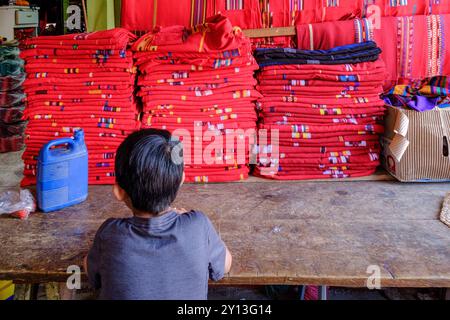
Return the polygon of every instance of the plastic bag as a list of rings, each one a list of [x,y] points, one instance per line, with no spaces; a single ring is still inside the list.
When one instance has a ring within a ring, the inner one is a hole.
[[[12,190],[8,190],[0,194],[0,214],[8,214],[21,219],[27,219],[30,213],[34,212],[36,209],[36,203],[34,198],[30,191],[26,189],[20,189],[20,192]]]

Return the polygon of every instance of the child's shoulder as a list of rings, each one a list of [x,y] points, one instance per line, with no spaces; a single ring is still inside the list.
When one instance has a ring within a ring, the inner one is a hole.
[[[193,210],[186,212],[179,215],[178,219],[185,225],[189,224],[190,225],[195,226],[198,228],[202,228],[206,230],[208,230],[211,228],[212,224],[208,216],[208,215],[201,211],[197,210]]]
[[[191,222],[203,222],[208,219],[207,215],[201,211],[197,210],[191,210],[180,214],[179,217],[180,218],[184,220],[187,220]]]
[[[112,229],[120,228],[121,224],[122,225],[126,222],[127,218],[109,218],[103,222],[98,229],[97,232],[99,235],[107,232],[111,230]]]

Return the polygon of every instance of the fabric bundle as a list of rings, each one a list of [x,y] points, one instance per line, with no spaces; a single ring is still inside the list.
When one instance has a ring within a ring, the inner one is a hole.
[[[426,78],[416,84],[406,85],[397,85],[383,95],[383,97],[387,105],[401,108],[410,109],[420,112],[428,111],[437,108],[450,108],[450,78],[445,76],[437,76],[439,77]]]
[[[40,149],[43,145],[53,139],[72,136],[74,131],[79,128],[84,129],[89,156],[89,184],[114,184],[114,159],[116,149],[123,139],[138,126],[136,105],[133,96],[135,77],[132,54],[127,48],[134,36],[123,28],[93,33],[35,38],[25,41],[26,49],[21,54],[26,63],[25,67],[27,74],[23,87],[26,93],[27,107],[24,115],[29,121],[26,131],[26,149],[23,155],[25,165],[23,185],[35,183],[36,159]]]
[[[0,152],[20,151],[24,145],[24,131],[26,122],[22,120],[24,109],[24,100],[25,96],[20,86],[24,82],[25,74],[23,68],[23,60],[20,59],[19,52],[18,43],[14,42],[0,44]]]
[[[373,174],[379,164],[379,135],[383,133],[384,102],[378,97],[382,90],[382,84],[386,74],[384,63],[378,58],[381,51],[373,41],[325,50],[312,51],[289,49],[257,49],[255,56],[261,68],[257,77],[259,84],[257,88],[264,96],[257,102],[260,115],[257,175],[277,179],[298,179],[339,178],[363,176]]]
[[[256,81],[252,75],[258,66],[251,53],[251,46],[249,40],[243,36],[240,30],[234,29],[226,17],[219,15],[207,19],[205,24],[192,29],[176,26],[158,29],[145,35],[134,44],[135,58],[140,74],[138,81],[138,96],[142,97],[143,107],[142,127],[164,128],[170,131],[183,142],[186,182],[210,182],[231,181],[245,179],[248,175],[249,156],[254,139],[256,128],[256,115],[254,102],[260,95],[255,89]]]

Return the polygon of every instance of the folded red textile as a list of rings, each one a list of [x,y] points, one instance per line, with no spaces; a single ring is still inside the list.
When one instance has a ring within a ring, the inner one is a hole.
[[[38,45],[53,47],[51,46],[76,45],[82,44],[85,45],[90,45],[95,49],[102,48],[103,45],[115,45],[124,49],[126,48],[130,41],[136,38],[132,33],[122,28],[113,29],[88,33],[62,35],[56,36],[43,36],[27,39],[23,43],[24,46],[40,46]]]
[[[122,72],[116,71],[112,72],[102,71],[98,71],[88,72],[84,74],[78,73],[64,73],[48,72],[48,70],[42,69],[41,72],[37,72],[27,73],[27,79],[42,78],[46,79],[50,78],[48,82],[59,81],[59,78],[72,79],[79,81],[94,81],[92,80],[101,81],[105,80],[108,81],[113,79],[114,81],[127,82],[129,83],[133,81],[134,77],[133,73],[127,72]]]
[[[25,60],[26,59],[49,59],[58,58],[75,59],[79,58],[86,59],[88,58],[97,59],[100,61],[110,58],[129,58],[133,55],[127,50],[111,49],[106,49],[102,50],[100,49],[92,50],[94,49],[84,50],[76,49],[78,50],[69,49],[39,48],[37,49],[28,49],[21,52],[20,57]]]
[[[373,62],[363,62],[355,64],[336,64],[332,65],[316,64],[295,64],[281,65],[265,66],[260,72],[261,75],[274,75],[282,73],[306,73],[306,71],[312,72],[318,74],[326,73],[343,74],[351,73],[360,75],[369,74],[368,72],[372,70],[376,70],[383,71],[385,68],[385,62],[381,59]]]
[[[250,42],[244,37],[241,31],[234,29],[231,23],[226,17],[219,14],[206,19],[205,24],[196,26],[196,29],[187,29],[182,26],[174,26],[162,28],[156,28],[156,30],[145,35],[136,41],[131,49],[134,51],[188,52],[220,53],[238,49],[242,52],[245,49],[248,53],[251,49]]]
[[[141,119],[143,127],[163,128],[181,136],[184,148],[186,180],[193,182],[219,182],[245,179],[248,175],[251,148],[255,141],[257,119],[254,102],[260,95],[254,88],[256,82],[252,74],[258,67],[254,58],[250,54],[250,43],[239,30],[234,30],[224,17],[217,17],[208,21],[208,29],[201,27],[194,30],[186,30],[181,27],[173,27],[157,29],[137,41],[134,47],[138,67],[141,74],[138,79],[139,91],[138,95],[142,97],[144,114]]]
[[[255,174],[275,179],[300,179],[339,178],[371,174],[379,164],[379,155],[380,149],[379,136],[384,130],[382,123],[384,112],[384,103],[378,95],[383,91],[382,84],[386,75],[383,62],[379,60],[375,62],[367,62],[355,64],[327,65],[304,64],[300,65],[275,65],[261,68],[257,76],[259,84],[257,88],[264,96],[258,100],[257,109],[261,118],[259,125],[260,140],[256,151],[258,155],[258,164]],[[261,133],[265,139],[261,139]]]
[[[374,121],[382,122],[383,118],[384,118],[382,113],[379,117],[361,118],[363,117],[350,117],[352,118],[342,117],[338,118],[326,117],[308,118],[306,119],[303,117],[288,117],[284,116],[276,117],[269,117],[263,114],[263,118],[262,123],[265,124],[288,125],[294,125],[300,123],[307,125],[324,124],[329,124],[327,125],[336,124],[345,124],[362,125],[374,123]]]
[[[132,55],[126,52],[127,46],[134,36],[124,29],[116,29],[87,34],[52,37],[40,37],[36,39],[27,40],[26,44],[30,49],[22,51],[22,56],[26,60],[25,68],[28,73],[24,86],[27,96],[27,108],[23,117],[30,120],[26,132],[26,141],[27,147],[23,155],[25,165],[23,185],[35,183],[36,159],[40,149],[44,144],[53,139],[72,136],[75,129],[84,129],[89,156],[89,183],[98,184],[107,184],[114,183],[114,157],[117,148],[126,136],[141,125],[137,120],[137,110],[133,95],[136,69],[132,65]]]
[[[286,175],[278,171],[273,171],[271,175],[266,171],[261,173],[261,169],[257,168],[254,174],[263,178],[266,178],[280,180],[298,180],[319,179],[323,179],[334,178],[339,179],[343,178],[360,177],[372,175],[376,172],[376,168],[371,169],[367,170],[334,170],[312,171],[308,171],[300,173],[293,172]]]
[[[79,92],[87,94],[88,93],[108,93],[121,92],[125,91],[129,92],[129,90],[133,88],[132,84],[128,83],[110,84],[112,85],[104,84],[96,84],[92,83],[80,85],[78,84],[53,84],[53,85],[46,83],[31,83],[31,81],[27,81],[26,85],[23,86],[24,90],[28,92],[32,92],[43,93],[54,91],[54,92],[61,91],[68,93],[72,93]]]

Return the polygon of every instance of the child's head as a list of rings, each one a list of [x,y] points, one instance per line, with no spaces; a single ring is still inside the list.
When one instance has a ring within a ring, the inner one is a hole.
[[[126,202],[132,209],[134,213],[149,213],[155,215],[167,209],[175,199],[178,191],[183,181],[184,177],[181,145],[179,141],[172,140],[169,132],[165,130],[151,129],[145,129],[130,134],[121,144],[117,150],[115,164],[116,185],[114,187],[114,193],[118,199]]]

